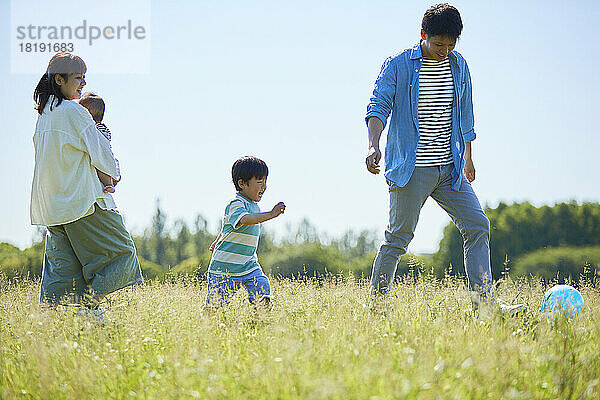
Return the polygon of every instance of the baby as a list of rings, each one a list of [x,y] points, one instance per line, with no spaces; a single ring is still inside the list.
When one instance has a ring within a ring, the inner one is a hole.
[[[86,92],[80,98],[79,103],[87,109],[96,123],[97,130],[108,140],[111,141],[111,133],[107,126],[102,121],[104,116],[105,104],[101,97],[91,92]],[[98,177],[104,186],[104,193],[115,193],[115,187],[118,182],[108,175],[96,169]],[[119,165],[118,160],[114,159],[117,165],[117,170],[119,170]]]

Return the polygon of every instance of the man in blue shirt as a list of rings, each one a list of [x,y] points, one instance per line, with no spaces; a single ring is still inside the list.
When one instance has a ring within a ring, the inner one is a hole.
[[[378,175],[381,156],[379,145],[380,136],[391,113],[385,152],[385,177],[389,185],[390,199],[390,216],[384,239],[374,262],[371,281],[371,295],[385,294],[394,278],[398,258],[405,253],[413,235],[423,203],[430,196],[449,214],[464,238],[465,268],[474,305],[494,297],[489,250],[489,222],[470,184],[475,178],[475,169],[472,158],[472,142],[475,138],[470,75],[466,61],[454,48],[463,28],[461,17],[457,9],[447,4],[439,4],[427,10],[422,21],[421,40],[417,45],[385,60],[375,84],[366,115],[368,129],[369,149],[365,164],[369,172]],[[520,311],[523,305],[506,309],[511,312]]]

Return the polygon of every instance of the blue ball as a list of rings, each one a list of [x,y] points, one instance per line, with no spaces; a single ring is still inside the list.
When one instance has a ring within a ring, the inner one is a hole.
[[[584,301],[580,292],[571,286],[567,285],[556,285],[547,291],[544,295],[542,310],[549,318],[553,318],[557,316],[564,316],[568,318],[573,318],[579,316],[583,310]]]

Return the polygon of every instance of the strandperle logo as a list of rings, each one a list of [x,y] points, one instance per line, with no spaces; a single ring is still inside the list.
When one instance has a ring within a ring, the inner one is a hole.
[[[150,73],[152,43],[151,14],[151,0],[105,0],[99,1],[59,0],[60,6],[56,2],[45,0],[11,0],[10,17],[10,60],[12,73],[25,73],[40,74],[46,67],[51,57],[58,52],[64,51],[78,55],[84,60],[88,68],[88,74],[103,73]]]
[[[127,20],[127,24],[123,25],[107,25],[103,26],[91,25],[84,19],[82,24],[74,27],[66,25],[60,26],[55,26],[51,25],[45,26],[34,25],[20,26],[16,26],[16,40],[46,41],[61,41],[77,39],[80,40],[86,40],[91,47],[95,41],[104,39],[105,40],[142,40],[146,39],[146,28],[141,25],[135,25],[132,20]]]

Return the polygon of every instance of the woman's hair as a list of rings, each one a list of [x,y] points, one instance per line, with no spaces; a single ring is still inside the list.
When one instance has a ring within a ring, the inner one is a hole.
[[[457,40],[462,31],[463,25],[459,11],[454,7],[446,3],[442,3],[433,6],[425,12],[422,22],[422,30],[429,36],[443,36]]]
[[[90,92],[86,92],[80,97],[79,103],[87,109],[96,123],[100,123],[103,119],[105,110],[105,104],[102,98],[94,93]]]
[[[238,182],[241,178],[242,182],[247,182],[254,177],[258,179],[264,178],[268,176],[268,167],[264,161],[254,156],[245,156],[237,160],[236,160],[232,167],[232,179],[237,191],[242,190]]]
[[[83,60],[78,56],[65,52],[59,52],[52,57],[45,72],[41,78],[34,91],[33,98],[36,105],[35,108],[41,116],[51,94],[57,98],[57,105],[59,105],[65,98],[61,91],[60,86],[56,83],[55,76],[60,75],[63,79],[68,80],[68,75],[78,73],[85,74],[87,69]]]

